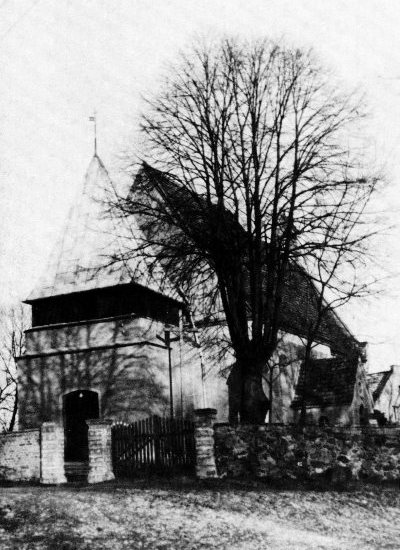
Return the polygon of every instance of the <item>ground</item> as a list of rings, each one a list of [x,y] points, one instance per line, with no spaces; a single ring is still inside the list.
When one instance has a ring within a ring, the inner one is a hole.
[[[312,550],[321,549],[400,549],[400,490],[395,487],[360,486],[339,490],[313,489],[301,487],[294,489],[272,488],[261,484],[244,486],[220,483],[210,487],[191,481],[170,483],[137,481],[130,483],[113,483],[96,486],[40,487],[28,486],[0,487],[0,549],[49,549],[60,550],[133,549],[158,550],[271,549],[275,550],[302,549]]]

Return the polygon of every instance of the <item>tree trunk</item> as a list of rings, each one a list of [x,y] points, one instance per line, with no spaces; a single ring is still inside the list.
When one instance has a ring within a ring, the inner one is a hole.
[[[229,420],[230,424],[237,425],[240,416],[240,423],[257,424],[264,424],[266,414],[269,409],[270,403],[263,390],[262,380],[263,364],[254,367],[254,363],[248,361],[240,363],[236,362],[233,366],[227,382],[229,390]]]
[[[269,401],[264,392],[262,382],[262,368],[258,369],[261,372],[254,372],[255,369],[248,370],[242,368],[242,397],[240,413],[240,419],[241,423],[254,424],[264,424],[266,415],[270,405]]]

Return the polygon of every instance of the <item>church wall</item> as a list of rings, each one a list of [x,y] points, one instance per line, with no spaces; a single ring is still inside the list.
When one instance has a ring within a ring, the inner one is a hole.
[[[323,421],[330,425],[341,425],[346,426],[352,424],[352,422],[348,405],[341,405],[339,406],[332,405],[324,407],[307,407],[305,424],[314,424],[318,425]],[[293,423],[295,424],[299,423],[301,414],[300,408],[293,410]]]
[[[182,373],[182,380],[184,411],[191,414],[194,409],[209,407],[217,409],[218,413],[217,421],[224,422],[228,420],[228,398],[227,373],[223,367],[227,364],[227,359],[224,360],[216,358],[213,349],[203,349],[201,355],[192,338],[186,338],[182,348],[182,370],[180,369],[179,352],[179,344],[177,341],[173,347],[172,359],[176,382],[175,386],[176,390],[176,396],[174,399],[177,406],[176,409],[179,414],[181,409],[180,403],[181,371]],[[203,366],[204,376],[202,376],[202,364],[201,357],[203,361]]]
[[[268,421],[275,423],[292,423],[294,416],[291,404],[295,396],[297,383],[300,371],[301,361],[297,360],[286,365],[282,365],[277,367],[276,371],[272,373],[273,378],[272,387],[272,397],[271,410],[268,416]],[[266,395],[271,400],[270,388],[268,382],[264,379],[263,387]],[[265,377],[268,381],[270,377],[270,373],[266,372]]]
[[[148,347],[139,350],[135,347],[129,347],[117,350],[91,351],[79,354],[71,354],[22,360],[19,365],[20,409],[20,427],[34,427],[45,421],[62,422],[63,395],[76,389],[88,389],[97,391],[99,395],[101,416],[122,421],[129,421],[151,414],[164,414],[168,407],[168,374],[160,353]]]
[[[282,423],[286,424],[297,423],[300,417],[300,408],[293,409],[291,405],[295,396],[304,350],[304,346],[299,338],[293,335],[282,333],[277,350],[271,361],[274,370],[266,369],[264,377],[264,392],[270,399],[270,382],[272,376],[272,410],[271,419],[272,423]],[[367,385],[365,366],[360,360],[355,383],[352,403],[322,407],[307,407],[306,422],[315,424],[319,423],[321,418],[325,419],[331,424],[339,424],[343,425],[360,424],[360,406],[364,406],[364,415],[369,416],[373,411],[372,399]],[[315,357],[330,357],[329,347],[318,345],[312,350]],[[270,417],[268,414],[268,422]]]
[[[21,428],[34,427],[45,421],[63,422],[63,395],[77,389],[90,389],[99,393],[101,417],[128,422],[154,414],[168,416],[170,412],[168,353],[157,336],[164,338],[164,326],[162,322],[130,315],[110,319],[52,325],[30,329],[26,334],[26,356],[19,359],[20,423]],[[179,341],[172,343],[173,400],[175,415],[191,416],[194,409],[204,407],[215,408],[218,412],[217,422],[227,422],[229,415],[227,377],[234,358],[231,353],[223,359],[218,359],[212,349],[204,345],[202,354],[204,375],[203,380],[200,354],[191,334],[184,334],[182,345]],[[298,379],[301,361],[301,340],[287,333],[278,347],[272,373],[272,423],[289,423],[298,421],[299,412],[291,408]],[[342,408],[335,407],[308,409],[308,421],[317,422],[323,415],[331,422],[344,424],[358,423],[358,412],[361,401],[356,394],[351,414],[348,405]],[[271,370],[266,369],[264,380],[264,393],[270,398]],[[357,384],[365,391],[365,382]],[[176,328],[171,336],[179,336]],[[363,396],[364,401],[368,402],[367,396]]]
[[[27,332],[27,354],[19,359],[20,427],[35,427],[45,421],[62,422],[63,394],[78,389],[90,389],[99,392],[101,417],[122,421],[132,421],[154,414],[169,416],[169,384],[168,353],[157,336],[164,337],[164,327],[162,323],[133,317],[128,317],[34,329]],[[187,340],[180,351],[179,341],[174,343],[171,355],[172,363],[174,403],[175,414],[181,414],[183,405],[183,415],[190,415],[194,408],[201,407],[201,372],[198,350]]]
[[[392,373],[389,379],[375,403],[373,407],[383,413],[389,422],[393,423],[400,422],[400,365],[392,365]]]
[[[366,369],[365,364],[360,361],[357,372],[356,381],[353,398],[349,411],[350,421],[354,424],[364,424],[368,422],[374,410],[373,399],[368,387]]]
[[[372,398],[368,390],[366,379],[366,372],[364,364],[360,362],[357,373],[352,402],[349,404],[330,405],[325,407],[307,407],[306,416],[306,423],[313,424],[319,424],[323,418],[330,425],[341,425],[345,426],[354,425],[367,424],[373,409]],[[299,407],[293,411],[292,421],[295,423],[299,422],[301,412]]]
[[[46,353],[83,348],[89,348],[133,341],[150,340],[156,338],[157,334],[163,335],[164,326],[160,323],[143,318],[138,318],[134,316],[124,316],[124,317],[80,323],[63,324],[28,330],[26,334],[26,354]]]
[[[268,414],[268,422],[277,423],[290,423],[294,421],[295,417],[295,413],[291,406],[296,393],[296,387],[298,382],[304,349],[304,345],[300,338],[287,333],[280,333],[279,342],[275,353],[270,362],[273,369],[266,367],[264,374],[263,385],[266,396],[272,401],[271,410]],[[321,353],[328,354],[325,348]],[[272,382],[272,396],[270,387]]]

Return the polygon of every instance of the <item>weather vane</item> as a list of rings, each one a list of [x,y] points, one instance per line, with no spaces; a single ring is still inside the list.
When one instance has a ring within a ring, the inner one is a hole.
[[[97,156],[97,118],[96,120],[97,114],[95,110],[93,114],[93,115],[89,117],[89,121],[93,122],[94,124],[94,155]]]

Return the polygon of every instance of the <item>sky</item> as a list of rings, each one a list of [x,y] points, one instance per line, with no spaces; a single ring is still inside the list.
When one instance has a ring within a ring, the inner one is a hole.
[[[0,304],[23,299],[28,295],[44,268],[93,154],[93,127],[88,118],[97,111],[99,154],[117,185],[128,181],[121,158],[127,150],[133,152],[138,139],[137,127],[143,96],[156,88],[169,63],[197,37],[228,35],[251,38],[268,37],[285,41],[298,47],[313,48],[323,64],[332,69],[347,88],[359,88],[365,92],[369,115],[367,131],[373,143],[373,162],[384,168],[386,185],[373,207],[392,227],[377,240],[374,255],[385,277],[382,294],[368,302],[348,305],[342,317],[359,340],[369,342],[371,370],[380,370],[400,361],[400,226],[397,221],[400,208],[400,38],[400,3],[396,0],[225,0],[0,0]]]

